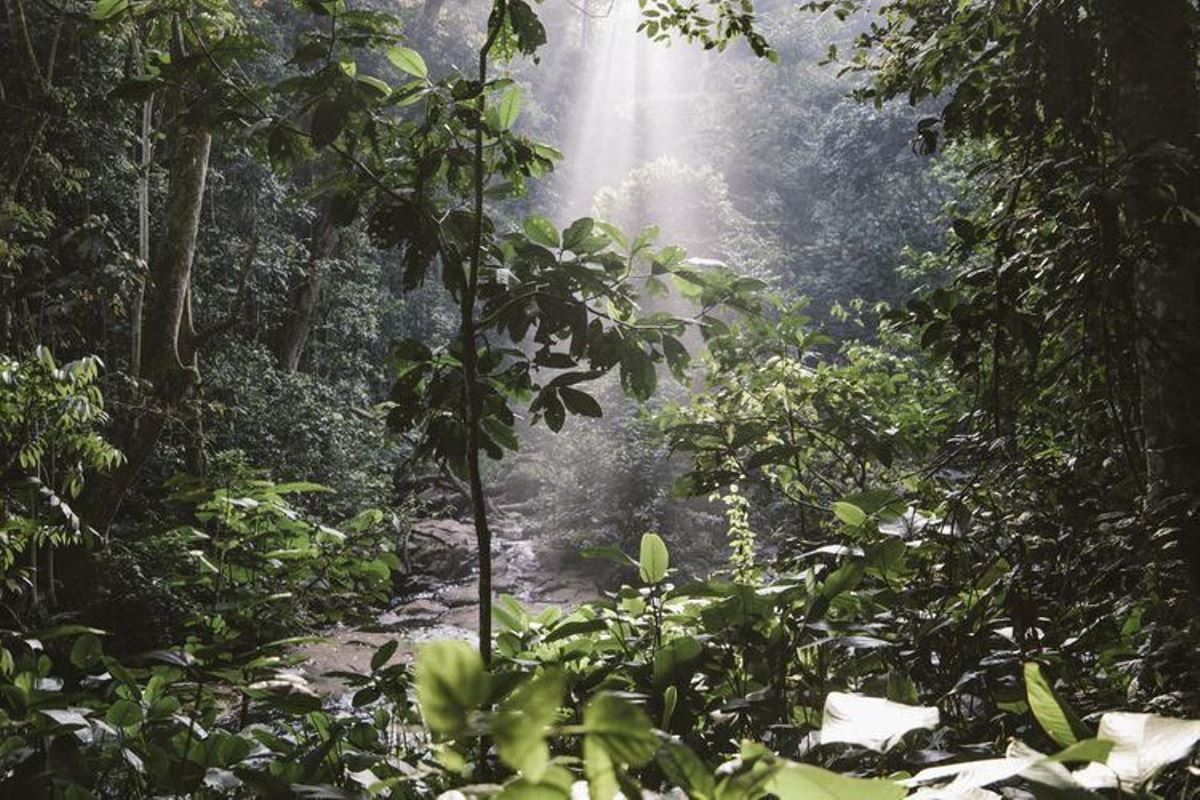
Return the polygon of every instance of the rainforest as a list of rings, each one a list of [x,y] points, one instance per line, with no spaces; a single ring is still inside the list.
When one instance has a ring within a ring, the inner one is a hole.
[[[410,798],[522,800],[1083,800],[1200,798],[1200,4],[1180,0],[0,0],[0,797],[17,800],[155,798]]]

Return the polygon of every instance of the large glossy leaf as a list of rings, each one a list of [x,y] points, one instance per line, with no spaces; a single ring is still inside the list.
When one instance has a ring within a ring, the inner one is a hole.
[[[1036,662],[1027,662],[1024,666],[1024,673],[1028,703],[1032,712],[1040,725],[1053,740],[1061,746],[1066,747],[1090,736],[1090,732],[1063,700],[1056,694]]]
[[[819,733],[821,744],[842,742],[854,744],[880,751],[888,749],[910,730],[935,728],[939,720],[939,713],[936,707],[912,706],[883,699],[833,691],[826,698],[821,729]]]
[[[1129,791],[1135,791],[1151,780],[1157,772],[1170,763],[1186,758],[1200,739],[1200,720],[1174,719],[1151,714],[1123,712],[1110,712],[1102,715],[1097,738],[1112,742],[1113,746],[1104,764],[1094,763],[1074,773],[1076,780],[1090,788],[1105,788],[1119,786]]]

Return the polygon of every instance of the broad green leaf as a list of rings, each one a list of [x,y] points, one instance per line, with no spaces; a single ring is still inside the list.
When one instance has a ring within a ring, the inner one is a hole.
[[[498,124],[501,130],[510,130],[519,116],[522,102],[522,92],[519,86],[514,85],[509,87],[501,96],[497,105],[498,113]]]
[[[384,644],[371,656],[370,667],[372,671],[377,671],[387,664],[398,648],[399,641],[393,639]]]
[[[768,790],[782,800],[898,800],[906,795],[906,790],[899,784],[879,779],[865,779],[844,776],[809,764],[790,763],[777,768],[767,786]]]
[[[585,217],[575,221],[564,231],[563,238],[563,245],[566,249],[575,251],[587,241],[596,225],[591,218]]]
[[[92,20],[99,21],[103,21],[119,15],[129,7],[129,0],[97,0],[88,14]]]
[[[1030,707],[1041,728],[1060,746],[1067,747],[1084,738],[1089,738],[1091,734],[1082,722],[1052,688],[1036,662],[1027,662],[1024,666],[1024,674],[1027,698]]]
[[[692,636],[682,636],[670,640],[655,652],[653,664],[653,674],[654,686],[659,689],[664,687],[669,683],[678,681],[678,674],[681,669],[685,669],[701,655],[702,647],[701,642]]]
[[[864,524],[867,519],[866,513],[859,507],[851,503],[843,501],[839,501],[832,504],[832,509],[836,517],[842,522],[849,527],[856,528]]]
[[[520,687],[501,705],[491,725],[500,759],[534,783],[541,780],[549,765],[550,753],[546,740],[549,727],[554,721],[563,698],[564,684],[562,676],[558,671],[548,671],[531,679]]]
[[[466,728],[469,715],[485,702],[489,694],[490,678],[476,649],[461,641],[440,641],[422,647],[418,653],[415,674],[417,699],[427,724],[435,733],[453,736]]]
[[[644,583],[652,585],[661,582],[667,575],[669,564],[669,554],[665,543],[659,535],[652,533],[643,534],[640,545],[639,570],[640,578]]]
[[[666,741],[658,751],[656,761],[673,784],[685,789],[687,797],[701,800],[716,797],[717,793],[716,783],[711,770],[704,763],[691,749],[675,741]]]
[[[1084,762],[1105,762],[1114,746],[1114,742],[1099,738],[1081,740],[1052,756],[1048,757],[1049,761],[1059,763]]]
[[[553,223],[543,216],[533,215],[526,218],[523,223],[523,229],[530,240],[547,247],[556,248],[560,246],[559,234]]]
[[[619,791],[619,785],[616,773],[616,767],[611,756],[600,740],[595,737],[586,737],[583,744],[584,772],[588,786],[589,800],[615,800]]]
[[[637,566],[637,563],[627,554],[617,547],[611,546],[606,546],[588,547],[580,549],[579,553],[582,558],[589,559],[603,559],[613,561],[622,565]]]
[[[568,387],[561,387],[558,391],[560,397],[567,410],[574,414],[595,418],[599,418],[604,415],[598,402],[590,394]]]
[[[571,789],[576,777],[564,767],[551,766],[538,782],[524,776],[505,785],[499,794],[493,796],[495,800],[568,800],[571,796]]]
[[[584,709],[583,724],[585,735],[585,748],[587,742],[597,743],[613,762],[620,765],[641,766],[652,758],[658,746],[658,739],[653,730],[650,719],[642,708],[611,694],[606,693],[595,696]]]
[[[347,108],[341,101],[330,98],[324,98],[317,103],[313,113],[310,128],[312,143],[315,148],[320,149],[334,142],[344,127],[347,113]]]
[[[131,700],[119,699],[108,709],[104,719],[111,725],[118,728],[125,728],[130,727],[140,722],[143,716],[141,706]]]
[[[821,596],[830,600],[843,592],[854,589],[859,583],[865,573],[865,563],[860,559],[855,558],[847,561],[832,572],[824,581],[821,587]]]
[[[92,634],[85,634],[75,641],[70,656],[70,660],[73,665],[82,670],[88,668],[92,663],[100,658],[103,654],[102,644],[99,638]]]
[[[826,696],[820,732],[821,744],[841,742],[855,744],[882,752],[894,745],[908,731],[916,729],[931,729],[937,726],[940,714],[936,707],[913,706],[882,699],[847,693],[833,692]]]
[[[408,74],[421,79],[428,79],[429,75],[428,68],[422,56],[416,51],[406,47],[394,46],[387,50],[387,58],[395,67]]]
[[[368,75],[357,75],[356,80],[363,85],[368,87],[383,98],[390,96],[392,90],[390,86],[382,80],[376,77]]]

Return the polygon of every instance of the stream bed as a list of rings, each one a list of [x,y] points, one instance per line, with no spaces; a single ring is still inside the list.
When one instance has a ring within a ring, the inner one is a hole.
[[[413,525],[414,536],[421,539],[413,568],[423,570],[420,583],[412,593],[396,598],[395,604],[372,621],[356,626],[340,624],[325,631],[321,640],[304,646],[299,651],[307,660],[296,670],[319,694],[337,697],[346,690],[339,680],[326,674],[332,671],[367,672],[374,651],[393,638],[400,642],[392,661],[410,661],[418,645],[435,640],[456,639],[476,643],[479,608],[474,529],[469,523],[452,520],[424,520]],[[494,522],[493,561],[493,594],[512,594],[532,613],[554,605],[565,610],[600,596],[596,581],[598,570],[575,554],[530,537],[521,517],[508,515]]]

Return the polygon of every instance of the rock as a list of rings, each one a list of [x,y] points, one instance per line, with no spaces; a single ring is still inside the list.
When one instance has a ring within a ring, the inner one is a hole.
[[[413,524],[408,538],[407,559],[411,575],[443,581],[451,581],[465,578],[471,574],[475,565],[474,545],[476,541],[472,525],[455,520],[422,520]]]
[[[472,583],[452,587],[442,595],[442,599],[445,604],[451,608],[459,608],[476,604],[478,599],[478,589],[476,584]]]

